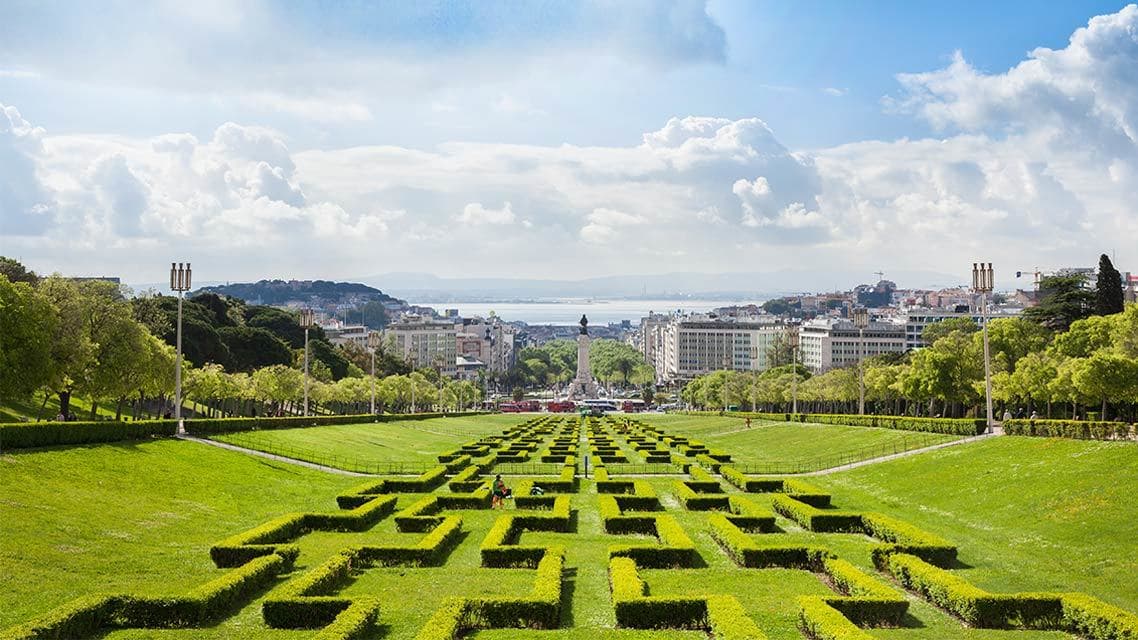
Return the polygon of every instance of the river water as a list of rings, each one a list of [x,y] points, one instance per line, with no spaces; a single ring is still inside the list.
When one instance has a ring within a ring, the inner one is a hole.
[[[679,310],[687,312],[706,312],[718,307],[747,304],[761,304],[764,300],[731,301],[725,300],[607,300],[562,299],[556,300],[525,302],[503,302],[411,303],[434,308],[441,314],[446,309],[458,309],[460,316],[488,316],[492,310],[505,321],[523,321],[529,324],[568,325],[577,324],[584,313],[592,325],[604,325],[629,320],[635,327],[650,311],[661,313]]]

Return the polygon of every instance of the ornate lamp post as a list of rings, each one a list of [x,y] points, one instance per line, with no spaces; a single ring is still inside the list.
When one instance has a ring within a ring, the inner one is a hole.
[[[991,434],[994,430],[994,424],[988,331],[988,295],[993,291],[994,275],[992,263],[973,263],[973,279],[972,290],[980,296],[980,307],[982,323],[986,394],[986,417],[987,431]]]
[[[188,262],[183,265],[182,263],[171,263],[170,280],[170,289],[178,292],[178,301],[176,345],[175,386],[175,418],[178,424],[178,433],[184,433],[184,426],[181,415],[182,403],[182,322],[184,293],[190,289],[192,275],[191,266]]]
[[[792,388],[792,414],[797,415],[797,382],[798,378],[797,371],[797,353],[799,346],[799,334],[796,326],[788,334],[789,342],[792,352],[792,365],[793,369]]]
[[[376,352],[379,346],[380,340],[380,334],[374,331],[368,332],[367,343],[371,357],[371,378],[370,383],[371,387],[370,410],[373,416],[376,412],[376,389],[375,366]]]
[[[858,328],[859,332],[858,362],[859,396],[858,411],[859,415],[864,415],[865,394],[863,361],[865,353],[864,332],[869,323],[869,317],[868,310],[864,307],[859,307],[854,309],[853,316],[854,325]]]
[[[305,307],[300,311],[300,323],[304,328],[304,404],[303,415],[307,417],[309,414],[309,329],[313,323],[314,319],[314,312],[311,308]]]

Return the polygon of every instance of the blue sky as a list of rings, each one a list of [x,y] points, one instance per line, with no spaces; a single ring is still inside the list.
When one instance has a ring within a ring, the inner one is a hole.
[[[1093,263],[1100,251],[1116,250],[1138,270],[1135,250],[1109,246],[1133,230],[1135,143],[1138,10],[1101,2],[770,2],[593,0],[584,2],[223,2],[85,3],[8,1],[0,31],[0,180],[0,250],[20,255],[41,270],[155,270],[173,248],[230,261],[235,277],[257,277],[265,266],[299,276],[358,276],[391,271],[431,271],[442,274],[555,276],[583,257],[592,274],[775,269],[803,259],[824,266],[889,264],[945,271],[998,250],[1019,267]],[[266,247],[236,239],[273,237],[277,248],[328,248],[317,267],[296,266]],[[551,243],[568,250],[554,259],[536,247]]]

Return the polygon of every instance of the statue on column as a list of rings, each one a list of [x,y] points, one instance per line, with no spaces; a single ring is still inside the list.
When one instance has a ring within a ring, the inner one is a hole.
[[[580,328],[580,335],[588,335],[588,321],[586,315],[583,314],[579,322]]]

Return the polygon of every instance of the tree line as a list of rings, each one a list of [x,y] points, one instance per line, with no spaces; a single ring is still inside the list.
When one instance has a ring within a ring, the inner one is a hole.
[[[62,418],[73,419],[72,397],[90,399],[92,419],[100,406],[115,406],[115,417],[152,417],[170,410],[174,383],[177,298],[147,294],[133,297],[115,282],[39,276],[15,260],[0,256],[0,403],[39,403],[41,413],[51,398],[56,398]],[[302,411],[304,330],[295,313],[207,293],[183,301],[183,367],[184,395],[208,415],[251,415],[269,413],[297,413]],[[347,412],[369,410],[373,385],[378,410],[466,409],[479,403],[482,391],[471,382],[442,380],[432,368],[414,372],[397,354],[391,342],[383,342],[375,355],[375,381],[370,378],[372,354],[358,345],[333,346],[320,328],[309,329],[310,400],[318,411]]]
[[[993,319],[988,325],[995,413],[1054,418],[1087,418],[1135,420],[1138,408],[1138,304],[1123,305],[1120,281],[1114,268],[1100,270],[1100,277],[1114,278],[1114,286],[1085,289],[1082,276],[1047,278],[1041,285],[1042,300],[1020,317]],[[928,347],[901,354],[889,354],[868,358],[862,363],[867,413],[951,417],[982,416],[985,391],[983,348],[980,328],[971,318],[956,318],[929,325],[922,336]],[[838,368],[813,376],[804,366],[783,365],[763,372],[716,371],[696,378],[683,388],[682,397],[687,404],[708,409],[743,408],[782,412],[790,410],[795,387],[800,411],[820,413],[856,413],[859,391],[857,366]]]

